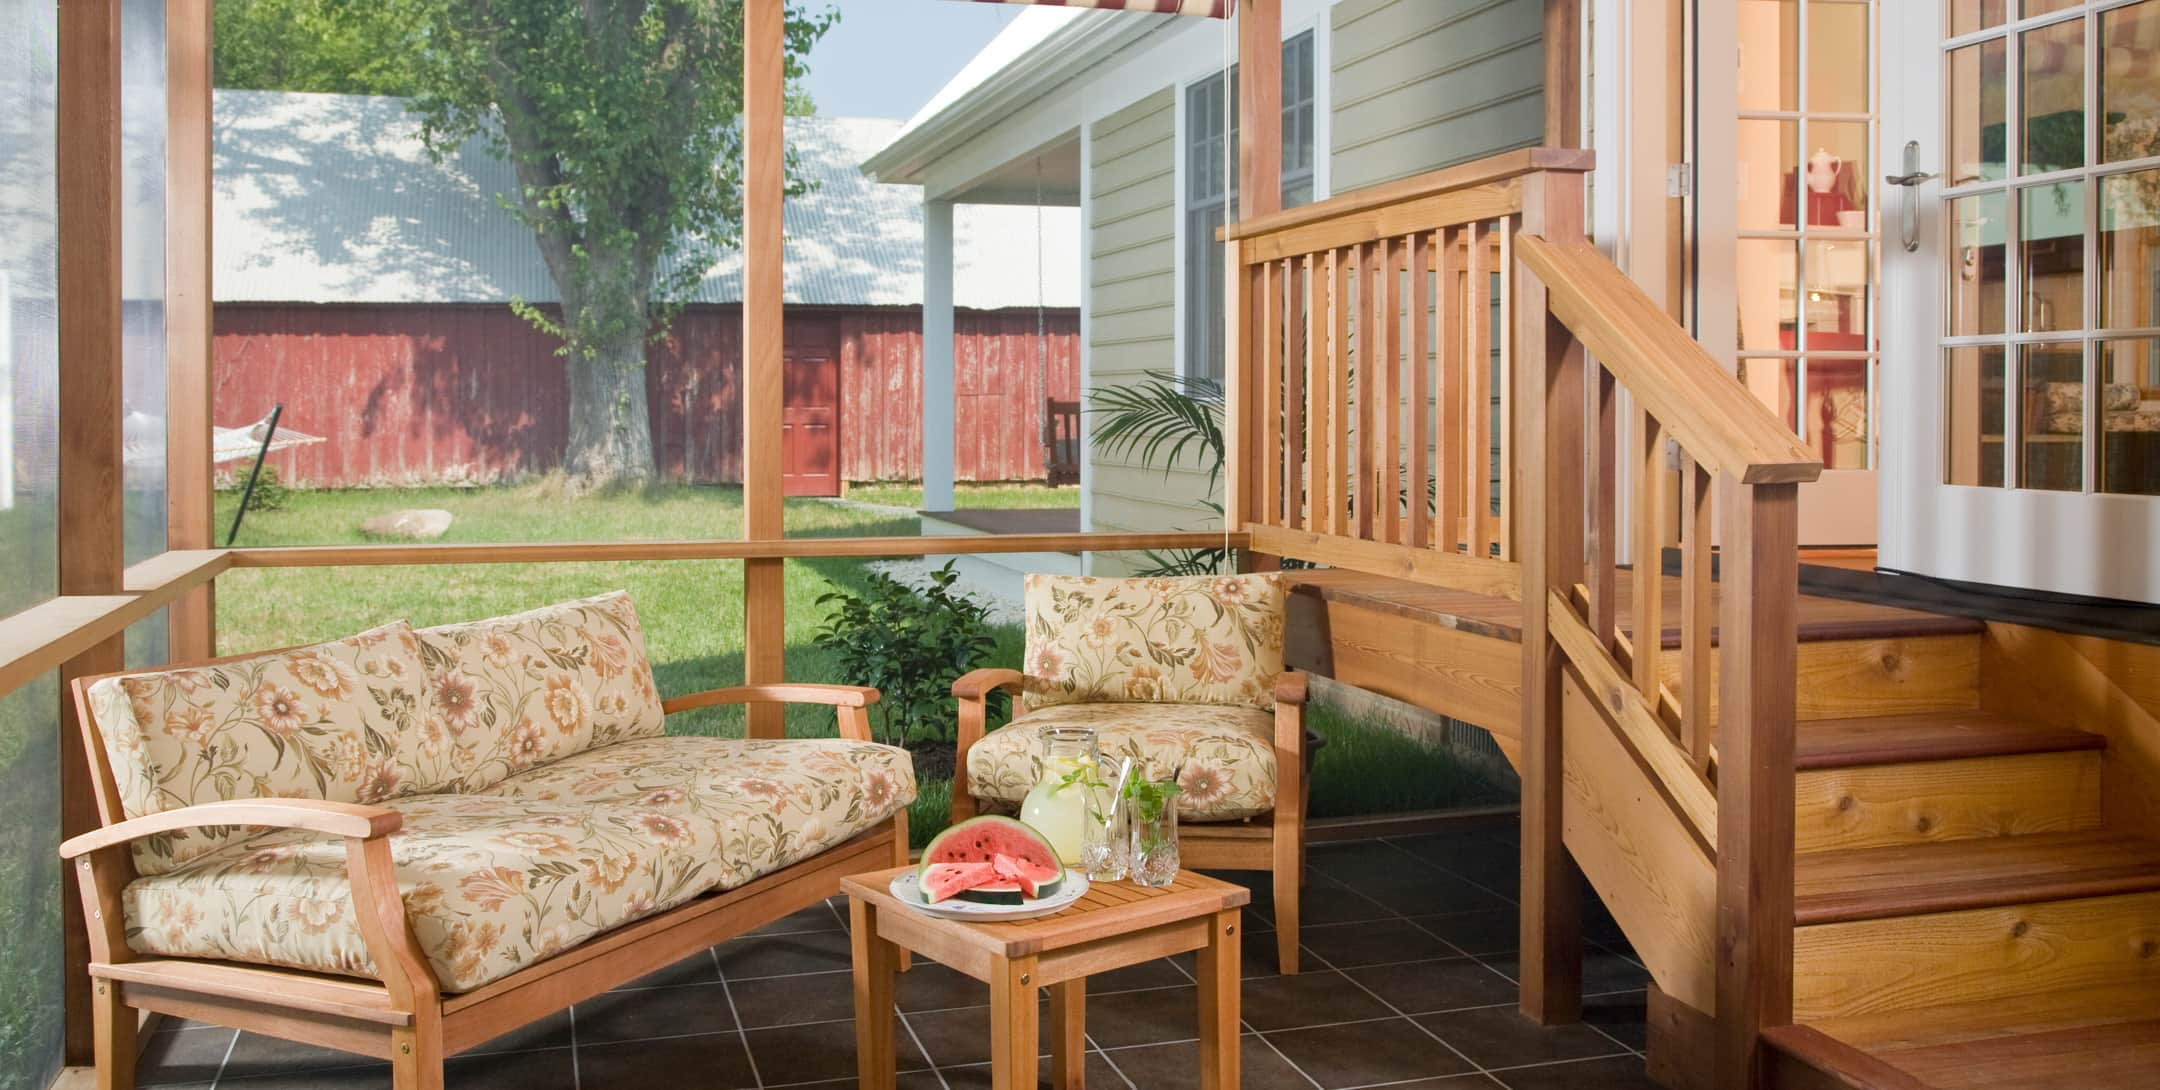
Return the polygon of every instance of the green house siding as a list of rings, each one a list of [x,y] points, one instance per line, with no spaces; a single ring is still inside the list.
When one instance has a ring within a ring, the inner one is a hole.
[[[1342,0],[1332,10],[1332,185],[1337,194],[1540,142],[1543,133],[1541,0]]]

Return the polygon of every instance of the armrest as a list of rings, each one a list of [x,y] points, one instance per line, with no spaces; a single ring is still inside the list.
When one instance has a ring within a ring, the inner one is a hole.
[[[969,672],[955,681],[951,688],[952,695],[965,700],[983,700],[992,692],[1001,689],[1018,694],[1024,683],[1024,675],[1018,671],[1004,668],[981,668]]]
[[[1273,696],[1277,703],[1303,706],[1308,699],[1309,677],[1303,670],[1286,670],[1276,676],[1273,685]]]
[[[60,857],[68,859],[122,845],[147,836],[193,828],[226,826],[246,826],[304,830],[361,841],[384,838],[401,828],[403,818],[397,811],[377,806],[299,799],[253,799],[199,804],[128,820],[70,838],[59,847]]]
[[[814,704],[845,708],[866,708],[880,699],[878,690],[866,687],[803,683],[783,683],[731,687],[690,694],[665,701],[662,706],[664,714],[720,705],[760,703]]]

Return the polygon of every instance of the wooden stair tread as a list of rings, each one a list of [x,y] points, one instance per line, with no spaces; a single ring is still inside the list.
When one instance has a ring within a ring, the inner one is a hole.
[[[1796,766],[1797,771],[1860,767],[1915,762],[2104,749],[2107,741],[2103,735],[2076,729],[2050,726],[1976,711],[1806,721],[1797,725]]]
[[[1887,1062],[1940,1090],[2147,1090],[2160,1082],[2160,1019],[2144,1019],[1887,1051],[1880,1056]]]
[[[2160,1011],[2160,979],[2065,991],[2032,993],[1960,1003],[1910,1008],[1813,1020],[1810,1025],[1835,1039],[1872,1053],[1947,1045],[1982,1039],[2053,1032],[2121,1022],[2147,1012]]]
[[[2104,831],[2011,836],[1808,853],[1799,856],[1795,879],[1795,922],[1800,926],[2160,890],[2160,843]]]

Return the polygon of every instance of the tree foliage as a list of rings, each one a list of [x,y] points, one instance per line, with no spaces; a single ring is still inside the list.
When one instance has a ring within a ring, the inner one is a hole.
[[[416,38],[378,5],[347,0],[216,0],[214,11],[214,85],[232,89],[408,96],[414,89],[407,63]]]

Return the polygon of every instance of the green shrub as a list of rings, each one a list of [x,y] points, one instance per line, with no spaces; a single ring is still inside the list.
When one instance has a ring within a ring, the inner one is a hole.
[[[291,490],[282,484],[277,466],[270,464],[263,464],[252,494],[248,494],[247,511],[279,510],[283,508]],[[237,497],[247,493],[247,473],[241,473],[236,475],[230,488],[223,490]]]
[[[985,607],[951,589],[958,576],[952,561],[930,574],[931,585],[920,593],[882,573],[870,573],[861,593],[833,592],[820,597],[817,605],[835,607],[815,639],[832,656],[842,678],[853,684],[872,686],[881,691],[881,701],[870,710],[878,738],[896,746],[913,740],[956,741],[955,703],[949,688],[958,677],[991,657],[996,645]]]

